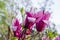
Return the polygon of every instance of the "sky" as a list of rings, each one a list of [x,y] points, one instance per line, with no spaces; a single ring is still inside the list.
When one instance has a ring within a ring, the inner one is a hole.
[[[52,14],[53,18],[52,20],[56,25],[60,25],[60,0],[54,0],[54,4],[51,8],[53,12]]]
[[[50,20],[56,24],[56,28],[59,34],[60,34],[60,0],[54,0],[54,6],[53,4],[52,9],[53,13],[52,14],[53,18]]]

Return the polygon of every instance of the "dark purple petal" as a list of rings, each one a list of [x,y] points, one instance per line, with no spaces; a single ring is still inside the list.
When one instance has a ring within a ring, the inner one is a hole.
[[[30,12],[26,12],[26,13],[28,17],[32,17],[32,14]]]
[[[25,24],[25,28],[31,29],[31,27],[32,27],[34,23],[33,22],[29,22],[28,18],[26,16]]]
[[[44,29],[46,25],[42,20],[40,22],[36,23],[36,27],[37,31],[42,32]]]

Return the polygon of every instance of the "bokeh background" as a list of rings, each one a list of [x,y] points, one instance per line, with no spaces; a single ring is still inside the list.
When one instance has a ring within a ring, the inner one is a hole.
[[[6,40],[6,38],[8,38],[8,33],[9,31],[8,31],[9,30],[8,27],[4,27],[8,25],[11,25],[12,18],[16,16],[19,20],[21,24],[24,21],[22,20],[23,18],[22,18],[22,15],[20,11],[21,8],[24,8],[24,11],[29,11],[32,6],[34,10],[37,11],[44,9],[45,6],[45,11],[49,11],[51,13],[50,19],[49,20],[52,23],[55,24],[55,28],[57,31],[58,34],[60,34],[60,0],[49,0],[49,1],[48,0],[0,0],[0,1],[3,1],[4,3],[2,3],[0,2],[0,13],[1,13],[1,11],[3,11],[3,13],[2,14],[0,14],[0,23],[1,25],[0,25],[0,40],[2,40],[3,39],[4,40],[5,39]],[[53,28],[52,24],[51,24],[51,28]],[[48,3],[45,5],[46,2]],[[4,6],[4,3],[5,3],[5,6]],[[1,19],[3,19],[2,21]],[[7,37],[5,38],[5,36]],[[5,23],[5,22],[7,22]],[[48,2],[47,1],[48,1]],[[1,23],[2,22],[2,23]],[[53,29],[54,30],[54,29]],[[6,31],[5,30],[6,30]],[[2,37],[3,37],[3,38]],[[2,39],[1,39],[2,38]]]

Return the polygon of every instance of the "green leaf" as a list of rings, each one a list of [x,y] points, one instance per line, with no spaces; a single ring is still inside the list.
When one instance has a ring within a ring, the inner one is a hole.
[[[48,34],[49,37],[52,38],[54,37],[54,35],[52,31],[49,31]]]
[[[19,40],[15,37],[11,37],[13,38],[10,40]]]
[[[0,7],[2,10],[5,6],[5,3],[2,1],[0,1]]]

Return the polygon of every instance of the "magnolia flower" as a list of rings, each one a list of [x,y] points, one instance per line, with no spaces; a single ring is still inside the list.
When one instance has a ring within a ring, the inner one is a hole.
[[[30,34],[32,29],[33,24],[34,26],[35,19],[31,17],[33,16],[29,13],[31,12],[26,12],[27,15],[24,23],[25,24],[25,28],[29,30],[26,30],[26,34]]]
[[[29,21],[28,18],[29,17],[26,17],[25,22],[25,26],[26,30],[25,30],[27,35],[30,34],[32,27],[32,26],[34,23]]]
[[[22,28],[20,24],[19,23],[18,19],[16,18],[12,20],[12,26],[14,34],[14,36],[20,38],[22,34],[21,35],[22,29]]]
[[[26,17],[25,22],[25,28],[31,29],[31,28],[34,23],[28,20],[28,17]]]
[[[44,12],[39,12],[40,14],[44,14],[40,17],[37,17],[36,22],[36,27],[37,31],[41,32],[45,27],[47,24],[46,20],[47,22],[50,16],[50,13],[48,12],[42,13]],[[38,15],[38,14],[37,13],[37,15]]]
[[[56,36],[56,38],[55,36],[53,40],[60,40],[60,37],[58,36]]]
[[[27,12],[26,11],[27,16],[26,17],[26,22],[25,20],[26,24],[25,22],[25,27],[29,28],[30,30],[34,24],[35,23],[36,23],[36,27],[37,31],[41,32],[45,27],[47,23],[46,24],[46,20],[47,22],[50,16],[50,13],[48,12],[40,11],[35,13]],[[29,20],[29,18],[30,18],[30,19]]]
[[[42,40],[49,40],[49,38],[45,36],[44,37],[43,35]]]

